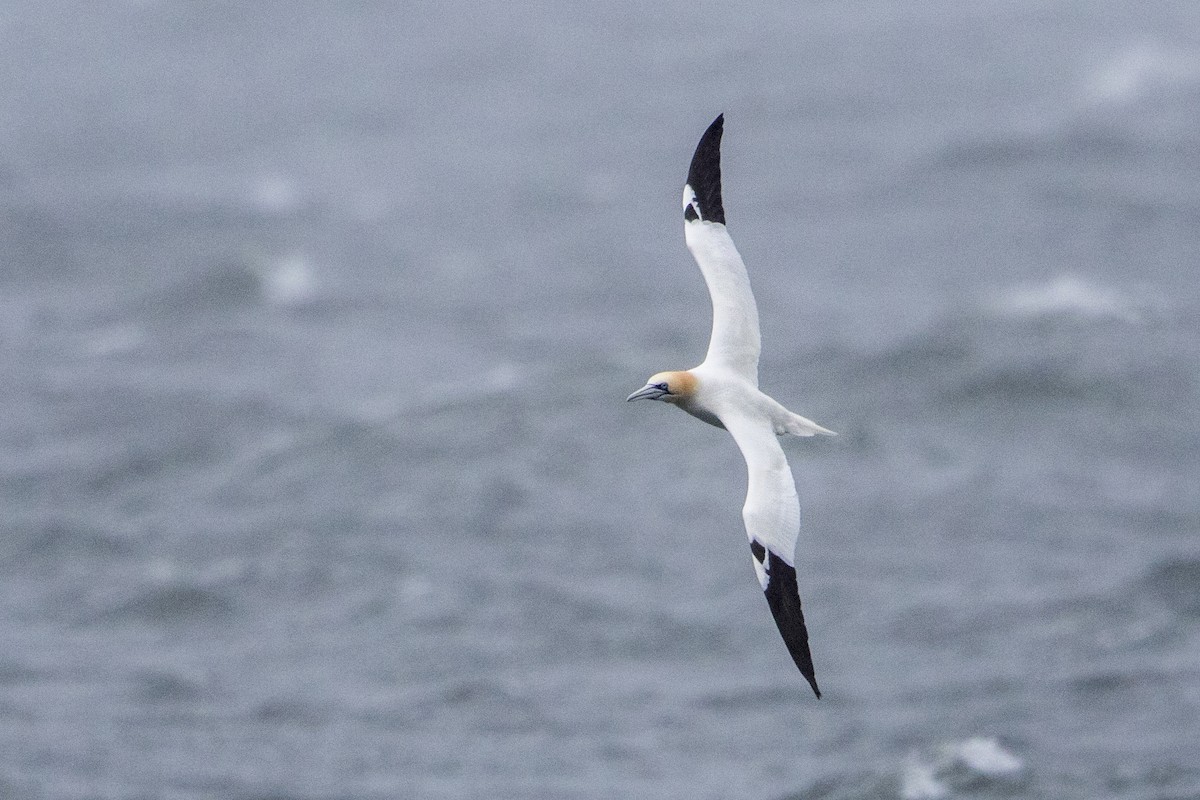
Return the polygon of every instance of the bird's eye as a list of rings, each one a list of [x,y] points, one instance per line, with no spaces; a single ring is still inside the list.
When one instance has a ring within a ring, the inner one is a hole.
[[[665,382],[661,382],[657,384],[654,387],[666,393],[669,393],[668,384]]]

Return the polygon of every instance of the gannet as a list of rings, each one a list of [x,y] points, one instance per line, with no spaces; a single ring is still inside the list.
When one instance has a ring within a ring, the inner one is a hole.
[[[815,676],[797,584],[794,555],[800,526],[800,508],[793,477],[777,435],[836,435],[831,431],[791,411],[758,389],[760,330],[757,309],[744,264],[727,230],[721,194],[720,146],[723,130],[723,113],[705,131],[694,152],[683,193],[685,242],[701,270],[711,297],[714,321],[705,361],[691,369],[656,373],[626,400],[652,399],[670,403],[705,422],[729,431],[747,463],[748,487],[742,514],[751,550],[753,567],[790,655],[818,698],[821,694]]]

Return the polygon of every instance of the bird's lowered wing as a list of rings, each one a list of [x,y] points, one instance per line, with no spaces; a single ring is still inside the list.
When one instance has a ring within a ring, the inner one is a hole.
[[[683,194],[686,243],[701,270],[710,293],[713,309],[713,328],[705,362],[719,364],[733,370],[757,386],[757,370],[760,351],[760,330],[757,310],[745,266],[726,228],[721,196],[720,145],[723,129],[723,114],[705,130],[693,156]]]
[[[795,663],[818,697],[820,693],[816,680],[794,566],[794,554],[800,526],[800,508],[792,474],[780,444],[768,422],[748,415],[725,413],[720,418],[740,449],[747,464],[748,486],[743,518],[752,551],[753,565],[780,633]]]

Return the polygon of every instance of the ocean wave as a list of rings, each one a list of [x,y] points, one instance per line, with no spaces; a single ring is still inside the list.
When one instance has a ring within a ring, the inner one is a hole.
[[[1140,587],[1156,597],[1176,614],[1189,618],[1200,618],[1200,557],[1178,557],[1164,560],[1155,565],[1140,582]]]
[[[6,537],[8,557],[20,563],[39,562],[59,565],[67,557],[96,562],[129,557],[136,549],[133,542],[119,533],[90,523],[64,517],[24,522],[12,522]]]
[[[48,672],[12,661],[0,661],[0,687],[39,682],[46,679]]]
[[[975,370],[950,386],[943,397],[960,402],[998,402],[1032,404],[1036,405],[1048,401],[1059,401],[1097,399],[1121,397],[1122,382],[1106,380],[1102,376],[1083,373],[1066,357],[1049,357],[1040,360],[1006,364],[998,364]]]
[[[139,305],[147,311],[167,312],[172,320],[213,309],[229,308],[258,303],[261,299],[262,287],[261,275],[246,261],[230,259],[207,267],[157,291],[143,299]]]
[[[319,284],[312,261],[303,252],[297,251],[275,258],[268,258],[257,261],[257,272],[259,276],[261,298],[270,305],[280,307],[296,307],[310,304],[319,297]]]
[[[578,590],[571,590],[565,582],[538,580],[524,581],[518,588],[517,617],[531,632],[554,631],[553,636],[537,635],[531,638],[544,648],[548,658],[556,658],[566,650],[576,655],[586,653],[599,657],[609,657],[618,653],[623,657],[668,658],[694,658],[732,651],[734,646],[728,626],[689,617],[665,604],[649,612],[643,604],[631,602],[627,597],[604,593],[581,596]]]
[[[1084,92],[1085,100],[1095,104],[1112,104],[1133,102],[1151,93],[1200,86],[1200,53],[1157,43],[1146,42],[1128,48],[1100,65],[1088,79]]]
[[[1068,682],[1072,691],[1090,699],[1124,690],[1136,684],[1141,680],[1141,676],[1119,671],[1114,669],[1096,671],[1074,677]]]
[[[784,796],[778,800],[888,800],[897,796],[896,780],[890,776],[865,772],[820,779],[804,790]]]
[[[77,280],[82,272],[82,265],[73,246],[70,224],[62,212],[31,202],[22,203],[0,201],[0,283],[9,291],[14,287],[23,287],[58,281]]]
[[[133,685],[132,694],[139,700],[152,704],[172,704],[208,700],[212,699],[214,692],[203,675],[187,674],[177,668],[158,667],[140,671],[132,676]]]
[[[261,701],[252,711],[253,717],[258,720],[274,724],[316,726],[326,724],[331,716],[330,710],[320,705],[308,697],[283,695]]]
[[[1140,324],[1162,316],[1168,307],[1166,299],[1148,287],[1116,288],[1107,286],[1072,275],[1062,275],[1048,281],[1018,284],[995,294],[988,305],[989,310],[1000,316],[1021,319],[1049,319],[1112,320],[1134,324]]]
[[[1031,775],[1023,759],[1004,746],[994,737],[979,736],[945,743],[911,753],[894,773],[867,771],[824,778],[805,789],[786,796],[780,800],[871,800],[900,797],[904,800],[940,800],[961,795],[1006,796],[1022,796],[1030,784]]]
[[[440,684],[414,690],[404,702],[404,708],[392,708],[391,724],[401,724],[413,716],[441,716],[467,714],[477,729],[496,732],[532,732],[553,727],[552,716],[538,700],[538,693],[526,686],[520,686],[513,682],[489,677],[452,678]],[[389,717],[381,717],[378,707],[363,711],[365,716],[389,722]]]
[[[1132,133],[1107,126],[1072,123],[1056,127],[1048,126],[1042,129],[990,132],[985,135],[964,135],[923,156],[917,163],[918,173],[975,173],[981,171],[1016,171],[1024,175],[1029,167],[1045,166],[1058,173],[1082,162],[1110,163],[1124,161],[1140,152],[1144,145]]]
[[[234,593],[217,587],[204,587],[185,582],[172,582],[167,584],[144,587],[136,591],[132,597],[118,601],[90,617],[89,622],[108,625],[126,623],[150,623],[172,625],[195,623],[213,623],[229,621],[235,614],[237,605]]]
[[[820,355],[826,363],[843,371],[843,385],[863,384],[876,394],[885,386],[893,404],[943,402],[953,405],[997,403],[1025,405],[1065,401],[1091,401],[1118,404],[1140,401],[1153,386],[1160,400],[1189,397],[1193,391],[1186,372],[1180,372],[1182,354],[1166,350],[1158,360],[1145,359],[1145,347],[1163,347],[1161,324],[1171,318],[1168,303],[1150,289],[1127,290],[1067,277],[1036,284],[1020,284],[963,302],[941,313],[917,330],[869,351],[840,346]]]
[[[141,316],[170,322],[208,312],[257,306],[270,306],[287,308],[308,306],[320,300],[319,283],[315,268],[310,258],[302,251],[297,250],[277,255],[246,254],[221,260],[199,270],[142,298],[134,308]]]
[[[965,791],[977,791],[991,787],[1019,788],[1026,776],[1025,762],[992,737],[974,737],[962,741],[946,743],[929,752],[913,753],[902,769],[900,777],[900,796],[906,800],[937,800]]]
[[[1200,133],[1194,124],[1194,108],[1200,96],[1200,52],[1151,43],[1130,47],[1095,66],[1074,91],[1074,99],[1003,124],[954,129],[916,156],[895,187],[935,189],[956,175],[972,181],[974,190],[989,188],[977,182],[983,174],[1006,192],[1027,192],[1033,187],[1084,185],[1091,201],[1112,197],[1177,212],[1191,213],[1196,210],[1197,194],[1187,188],[1179,195],[1180,174],[1192,174],[1197,166],[1195,145],[1200,139]]]

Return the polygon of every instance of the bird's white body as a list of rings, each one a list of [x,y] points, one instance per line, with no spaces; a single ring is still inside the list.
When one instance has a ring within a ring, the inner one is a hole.
[[[693,391],[676,401],[681,409],[704,421],[728,429],[746,460],[750,480],[743,515],[748,537],[758,541],[794,567],[794,551],[799,531],[799,504],[790,467],[776,437],[788,434],[803,436],[832,432],[793,412],[757,388],[757,369],[760,345],[757,309],[743,262],[723,224],[696,219],[685,223],[685,236],[709,286],[714,306],[714,326],[706,361],[688,371],[695,380]],[[756,563],[764,590],[766,586],[760,564]],[[685,188],[685,200],[689,195],[690,186]]]
[[[713,305],[713,328],[705,361],[689,370],[658,373],[628,399],[657,399],[672,403],[705,422],[728,430],[745,458],[749,479],[742,517],[751,546],[754,569],[792,657],[819,697],[795,577],[795,551],[800,525],[800,508],[792,474],[777,437],[786,434],[805,436],[834,433],[788,409],[758,389],[758,366],[761,344],[757,308],[744,264],[725,226],[721,193],[719,145],[723,128],[723,115],[706,130],[693,158],[683,196],[685,240],[705,279]]]

